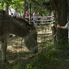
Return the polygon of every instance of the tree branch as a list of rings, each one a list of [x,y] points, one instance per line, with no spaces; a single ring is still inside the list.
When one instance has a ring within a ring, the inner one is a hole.
[[[50,6],[46,6],[42,4],[37,2],[38,1],[32,0],[31,0],[34,4],[43,8],[46,9],[49,7],[52,7]]]

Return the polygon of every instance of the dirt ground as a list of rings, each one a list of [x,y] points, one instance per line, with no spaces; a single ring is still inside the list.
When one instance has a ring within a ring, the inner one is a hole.
[[[33,56],[33,54],[31,54],[31,53],[23,44],[23,39],[20,37],[13,37],[8,39],[8,43],[7,46],[8,44],[7,49],[7,57],[6,55],[7,59],[11,65],[18,64],[18,62],[19,62],[23,60],[27,59]],[[7,66],[2,63],[2,61],[1,57],[2,59],[1,54],[1,47],[0,49],[0,69],[5,69],[6,67]],[[1,43],[0,45],[1,46]]]
[[[35,55],[31,54],[31,53],[23,44],[23,38],[16,36],[17,37],[12,37],[11,39],[11,37],[7,40],[8,42],[7,46],[8,44],[7,49],[7,59],[8,59],[10,64],[14,64],[13,65],[18,63],[19,61],[28,59],[29,61],[29,58],[31,58]],[[46,30],[48,31],[42,30],[44,31],[39,31],[38,34],[38,41],[37,39],[38,43],[38,46],[39,48],[40,46],[39,51],[40,52],[42,47],[40,47],[42,45],[40,44],[44,41],[45,43],[46,41],[45,37],[48,37],[48,33],[49,34],[53,32]],[[4,65],[2,64],[1,53],[1,47],[0,49],[0,68],[5,69]],[[28,63],[28,61],[26,62]],[[43,39],[42,40],[42,38],[43,38]],[[49,39],[48,38],[48,40],[49,40]],[[0,45],[1,46],[1,43]]]

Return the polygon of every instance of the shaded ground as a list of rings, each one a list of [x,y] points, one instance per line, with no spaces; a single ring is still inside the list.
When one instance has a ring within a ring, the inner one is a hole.
[[[33,54],[31,54],[31,53],[23,44],[23,38],[19,37],[11,37],[13,38],[9,38],[8,41],[7,54],[7,59],[9,60],[10,64],[14,65],[15,64],[19,63],[20,62],[21,64],[21,61],[24,61],[23,64],[24,64],[25,60],[29,60],[25,63],[28,63],[31,58],[33,58]],[[41,46],[45,45],[43,44],[47,42],[45,41],[48,39],[43,39],[49,36],[48,35],[49,31],[47,30],[48,33],[47,34],[45,30],[39,30],[38,35],[39,33],[38,38],[39,53],[40,52],[41,52],[43,47]],[[4,66],[1,64],[2,63],[1,58],[1,48],[0,50],[0,65],[2,69],[3,69]],[[44,43],[42,43],[43,41]],[[51,32],[50,31],[50,33],[51,33]],[[41,41],[41,39],[42,39],[42,40]],[[36,55],[37,55],[37,54],[36,53]]]
[[[52,34],[51,35],[52,32],[48,29],[44,28],[44,30],[42,27],[42,30],[38,28],[39,32],[37,33],[39,34],[38,37],[38,42],[39,52],[38,53],[34,55],[35,54],[31,54],[31,52],[25,47],[24,47],[23,43],[23,39],[20,37],[15,37],[8,39],[7,57],[8,61],[9,59],[10,65],[5,65],[1,64],[1,49],[0,52],[0,69],[69,69],[69,57],[67,55],[68,49],[67,48],[67,44],[61,45],[59,46],[55,44],[56,45],[53,45]]]

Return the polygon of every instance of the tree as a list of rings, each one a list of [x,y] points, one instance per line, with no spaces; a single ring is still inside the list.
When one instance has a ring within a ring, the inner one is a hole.
[[[64,25],[65,25],[67,21],[67,0],[49,0],[49,2],[46,2],[45,5],[41,4],[34,0],[31,0],[32,2],[39,6],[52,11],[55,11],[57,17],[55,17],[57,21],[56,20],[55,27],[57,24]],[[67,33],[66,35],[67,32],[64,30],[59,29],[55,28],[57,30],[55,34],[56,34],[56,39],[57,41],[63,38],[63,37],[67,37]]]
[[[25,19],[26,7],[26,0],[22,1],[24,2],[23,5],[23,18]]]
[[[67,22],[67,0],[59,0],[58,7],[57,5],[58,9],[57,8],[58,12],[57,10],[57,17],[58,15],[57,20],[58,24],[63,25],[65,25]],[[63,38],[67,37],[67,31],[66,30],[58,29],[57,30],[56,34],[57,32],[56,37],[57,35],[57,40],[63,39]]]

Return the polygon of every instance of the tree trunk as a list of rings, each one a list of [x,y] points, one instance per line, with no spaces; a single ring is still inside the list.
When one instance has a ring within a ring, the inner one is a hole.
[[[58,24],[61,24],[59,25],[64,26],[66,24],[67,20],[67,0],[59,0],[60,4],[59,2],[58,10],[59,10],[57,13],[57,18],[58,20],[57,19]],[[59,40],[64,38],[67,37],[67,31],[62,29],[58,29],[57,27],[57,41],[59,41]]]
[[[55,24],[53,24],[52,28],[51,26],[52,32],[53,40],[54,44],[56,41],[56,31]]]
[[[29,11],[30,9],[29,14],[29,24],[31,24],[31,2],[30,4],[30,8]]]
[[[23,0],[23,18],[25,19],[26,7],[26,0]]]
[[[8,8],[9,8],[7,2],[6,5],[6,10],[9,15]]]
[[[51,26],[52,32],[53,40],[54,44],[56,42],[56,14],[55,16],[56,12],[54,11],[52,11],[53,20],[55,21],[55,22],[52,23],[52,28]]]

